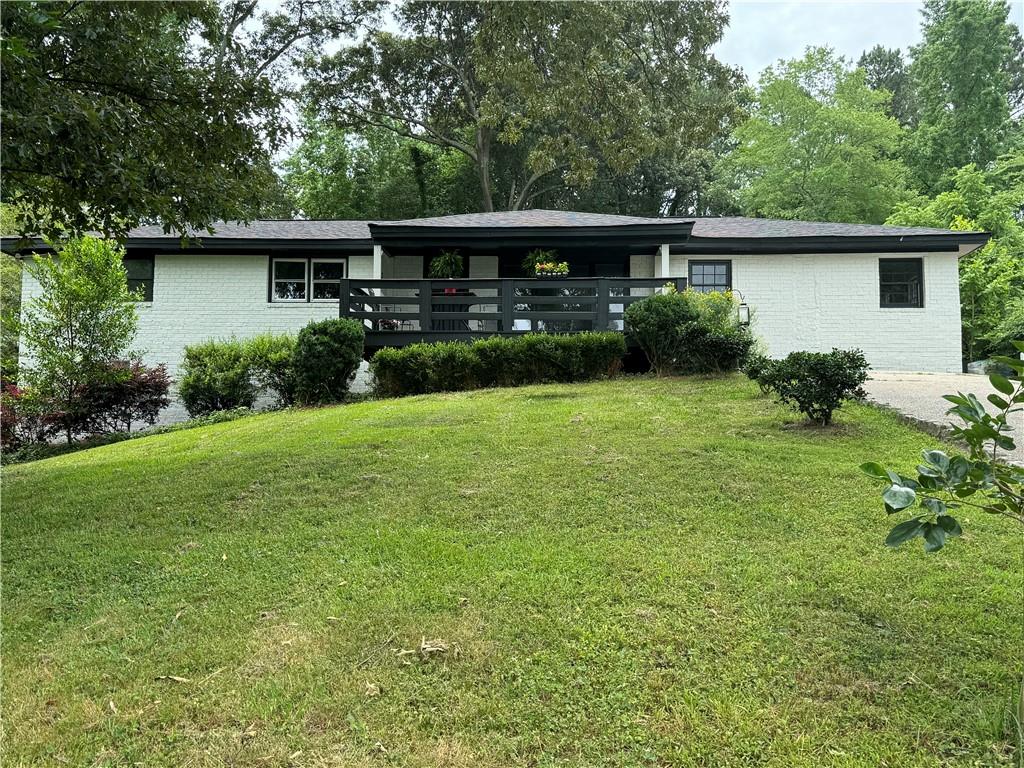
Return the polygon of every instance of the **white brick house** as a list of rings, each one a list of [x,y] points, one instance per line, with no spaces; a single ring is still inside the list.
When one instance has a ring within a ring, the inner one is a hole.
[[[621,328],[621,306],[614,298],[646,295],[670,279],[700,290],[733,289],[753,311],[753,328],[773,357],[795,351],[861,347],[875,370],[961,371],[961,341],[957,259],[986,242],[987,234],[930,229],[728,218],[662,219],[547,211],[463,215],[398,222],[312,221],[264,221],[221,225],[185,249],[179,238],[150,226],[133,231],[127,241],[129,278],[146,289],[147,300],[140,305],[137,345],[148,364],[165,363],[174,376],[186,345],[212,338],[245,337],[264,332],[296,332],[311,320],[347,314],[365,322],[369,348],[423,339],[455,338],[569,327],[537,318],[541,310],[571,309],[571,330],[598,327]],[[525,254],[533,248],[554,249],[571,267],[572,283],[543,283],[532,303],[521,265]],[[464,279],[443,283],[425,281],[430,258],[443,250],[457,250],[465,259]],[[548,286],[572,285],[576,305],[552,306]],[[38,287],[26,275],[23,293],[30,298]]]

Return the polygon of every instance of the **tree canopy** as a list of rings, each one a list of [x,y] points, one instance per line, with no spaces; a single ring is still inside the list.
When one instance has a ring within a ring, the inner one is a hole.
[[[1009,5],[1003,0],[928,0],[923,7],[923,42],[912,50],[913,58],[911,69],[920,121],[908,144],[907,160],[923,191],[933,194],[949,187],[954,171],[970,163],[984,168],[1007,149],[1014,126],[1012,117],[1019,117],[1024,101],[1024,50],[1019,29],[1009,22]]]
[[[716,60],[708,50],[720,37],[727,17],[719,2],[704,0],[684,5],[667,3],[403,3],[393,11],[397,30],[371,28],[362,43],[321,58],[310,68],[307,94],[310,104],[344,125],[360,131],[374,127],[462,153],[477,171],[480,209],[522,209],[553,188],[587,188],[603,165],[618,173],[628,172],[646,159],[684,147],[706,146],[735,113],[734,88],[738,74]]]
[[[845,61],[826,48],[810,49],[803,59],[780,63],[762,73],[750,119],[738,127],[734,134],[738,146],[725,162],[736,180],[741,207],[749,215],[782,218],[860,222],[881,222],[904,194],[905,168],[897,157],[901,130],[898,122],[886,114],[888,93],[872,91],[866,84],[864,70],[848,70]]]
[[[889,49],[877,44],[870,51],[865,51],[857,62],[857,66],[865,71],[865,81],[872,90],[889,92],[891,100],[887,106],[887,113],[894,117],[904,126],[913,126],[917,119],[917,110],[915,94],[909,66],[900,49]]]
[[[1024,184],[1018,174],[1022,158],[1020,154],[1002,157],[987,174],[970,164],[953,173],[953,188],[930,199],[923,198],[898,205],[887,220],[888,224],[988,231],[994,237],[982,248],[960,259],[960,284],[964,353],[965,359],[969,361],[997,354],[1012,354],[1012,339],[1020,338],[1021,320],[1024,316],[1024,227],[1019,216],[1024,205]],[[1016,326],[1007,322],[1016,317]]]
[[[281,109],[290,57],[350,28],[366,9],[331,0],[287,0],[277,12],[257,14],[257,2],[81,2],[77,1],[6,3],[1,17],[0,63],[4,71],[0,109],[4,130],[1,161],[4,173],[2,201],[18,206],[23,234],[66,235],[94,229],[117,236],[141,221],[160,221],[168,232],[205,227],[216,219],[249,219],[259,213],[267,187],[273,187],[272,154],[284,143],[288,128]]]
[[[403,137],[390,130],[370,129],[357,133],[347,129],[324,125],[319,119],[307,119],[304,124],[304,140],[282,164],[284,190],[294,208],[310,218],[373,219],[398,219],[476,211],[477,197],[474,192],[475,174],[463,154]]]

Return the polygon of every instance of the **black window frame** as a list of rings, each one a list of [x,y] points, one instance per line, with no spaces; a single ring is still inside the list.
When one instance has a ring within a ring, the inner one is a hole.
[[[267,299],[268,303],[287,305],[298,305],[314,303],[325,303],[338,302],[339,298],[329,299],[316,299],[312,297],[314,287],[313,272],[313,262],[321,261],[342,264],[343,279],[349,277],[348,263],[349,255],[307,254],[290,255],[279,253],[268,257],[267,290]],[[275,277],[274,266],[277,261],[305,262],[305,293],[303,299],[282,299],[276,298],[274,290]]]
[[[732,291],[732,260],[720,260],[690,259],[687,264],[687,286],[696,291],[703,293]],[[706,284],[696,285],[693,279],[694,267],[698,265],[702,266],[714,266],[725,265],[725,286],[720,286],[713,284]]]
[[[924,261],[923,257],[895,257],[893,258],[880,258],[878,269],[879,291],[879,308],[884,309],[920,309],[925,307]],[[915,298],[914,279],[904,280],[885,279],[884,270],[887,265],[891,267],[896,264],[914,264],[916,268],[916,301]],[[905,302],[887,300],[887,296],[894,292],[892,286],[906,285],[906,290],[904,292],[909,299]]]
[[[122,261],[127,274],[129,265],[128,262],[144,263],[148,265],[148,276],[141,278],[133,278],[129,276],[127,280],[127,286],[129,291],[133,293],[141,287],[143,295],[141,302],[152,302],[154,287],[155,256],[151,255],[127,255],[123,257]]]

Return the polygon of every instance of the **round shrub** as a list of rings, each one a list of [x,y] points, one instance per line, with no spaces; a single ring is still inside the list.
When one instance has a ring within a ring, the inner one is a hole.
[[[824,425],[831,423],[833,414],[845,401],[861,399],[866,395],[862,386],[868,377],[868,364],[861,350],[844,350],[834,349],[829,353],[799,351],[773,363],[762,376],[765,385],[777,394],[781,402],[789,405],[805,415],[811,420]]]
[[[304,404],[319,404],[339,402],[345,398],[351,381],[361,363],[364,346],[365,333],[362,324],[354,320],[338,318],[310,323],[299,332],[296,342],[292,362],[295,379],[295,394],[298,402]]]
[[[252,408],[258,394],[250,373],[250,362],[243,343],[235,340],[225,341],[209,341],[185,347],[178,393],[190,416],[195,417],[217,411],[238,408]]]
[[[627,331],[645,353],[655,374],[660,376],[669,375],[675,372],[675,362],[680,350],[679,327],[698,318],[698,310],[684,293],[670,292],[651,296],[631,304],[625,309],[624,320]]]

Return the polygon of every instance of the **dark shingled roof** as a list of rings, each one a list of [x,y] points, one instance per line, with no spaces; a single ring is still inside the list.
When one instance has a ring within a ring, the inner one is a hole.
[[[368,226],[370,222],[350,220],[258,220],[247,224],[240,222],[216,222],[211,226],[215,231],[212,235],[203,230],[190,232],[190,236],[204,240],[231,239],[254,239],[258,240],[295,239],[324,240],[370,240],[370,234]],[[128,235],[129,239],[180,238],[175,234],[166,234],[159,225],[149,225],[132,229]]]
[[[934,228],[818,222],[737,217],[710,217],[691,219],[694,223],[691,236],[705,238],[780,238],[803,237],[892,237],[922,235],[960,235],[969,233]]]
[[[949,237],[952,242],[983,243],[987,233],[955,231],[944,229],[730,217],[686,218],[657,218],[547,210],[478,213],[395,221],[318,220],[258,220],[247,224],[239,222],[218,222],[213,225],[213,235],[203,231],[189,233],[204,244],[232,241],[235,246],[245,241],[276,241],[291,248],[298,241],[308,241],[321,247],[368,245],[374,237],[372,229],[382,235],[419,228],[430,229],[434,237],[442,236],[444,227],[462,231],[478,229],[484,238],[487,230],[508,230],[516,228],[565,230],[595,228],[614,230],[622,226],[625,235],[630,227],[665,227],[664,237],[675,236],[674,225],[679,225],[680,240],[685,238],[686,229],[693,225],[688,239],[691,244],[716,240],[725,241],[758,240],[762,246],[783,247],[782,240],[807,239],[806,245],[811,246],[811,239],[822,238],[833,242],[847,238]],[[177,234],[166,234],[158,224],[134,228],[129,234],[129,245],[172,244],[181,239]],[[3,248],[12,248],[18,241],[14,238],[3,238]],[[776,239],[781,245],[771,246]],[[649,231],[647,237],[657,236]]]
[[[608,214],[586,213],[537,209],[529,210],[462,214],[446,216],[383,222],[376,222],[377,226],[481,228],[551,227],[568,228],[643,225],[685,224],[691,220],[683,219],[651,218]]]
[[[693,224],[691,238],[745,238],[844,237],[893,237],[923,235],[958,235],[973,234],[945,229],[730,217],[688,218],[659,218],[544,210],[477,213],[393,221],[317,220],[259,220],[246,224],[238,222],[215,223],[213,236],[201,231],[191,235],[204,240],[233,239],[273,240],[280,239],[336,240],[371,240],[370,225],[385,230],[391,227],[466,228],[496,229],[524,227],[547,228],[625,227],[641,225]],[[157,224],[133,229],[129,234],[130,239],[178,238],[165,234]]]

